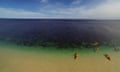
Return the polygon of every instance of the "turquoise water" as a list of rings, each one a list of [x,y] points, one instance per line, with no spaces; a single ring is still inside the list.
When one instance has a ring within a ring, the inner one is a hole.
[[[41,54],[46,53],[44,54],[58,55],[63,56],[68,55],[72,55],[76,52],[80,53],[78,54],[86,55],[101,54],[110,52],[114,52],[113,49],[112,45],[111,47],[109,46],[101,46],[99,47],[99,51],[96,53],[94,49],[95,48],[88,48],[90,49],[86,48],[76,48],[72,49],[74,48],[65,49],[61,48],[63,49],[59,49],[54,47],[47,47],[33,46],[28,46],[18,45],[11,43],[7,42],[9,43],[4,42],[0,42],[0,48],[9,49],[9,50],[14,51],[26,53]]]

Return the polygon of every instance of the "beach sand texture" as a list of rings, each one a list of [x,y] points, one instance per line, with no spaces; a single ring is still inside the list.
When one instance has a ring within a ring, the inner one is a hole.
[[[36,54],[23,52],[18,52],[20,51],[14,50],[4,49],[0,48],[0,72],[120,72],[120,53],[118,52],[116,53],[112,52],[114,53],[109,53],[109,54],[111,57],[111,61],[107,60],[104,56],[104,54],[101,54],[97,55],[97,53],[89,55],[83,55],[79,53],[79,57],[77,61],[76,61],[72,55],[72,54],[64,56],[63,55],[59,56],[50,54],[49,53],[45,54],[47,53]]]

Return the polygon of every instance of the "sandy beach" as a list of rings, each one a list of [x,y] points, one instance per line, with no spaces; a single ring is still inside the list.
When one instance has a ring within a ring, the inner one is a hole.
[[[96,53],[87,55],[81,54],[79,52],[79,57],[77,61],[76,62],[73,58],[73,54],[72,53],[67,55],[66,56],[62,54],[60,56],[60,54],[58,55],[46,53],[41,53],[37,54],[29,52],[24,52],[26,51],[22,52],[22,51],[0,48],[0,72],[120,72],[120,53],[118,52],[110,52],[109,55],[110,55],[112,60],[110,61],[109,61],[104,57],[104,53],[98,53],[98,54]]]

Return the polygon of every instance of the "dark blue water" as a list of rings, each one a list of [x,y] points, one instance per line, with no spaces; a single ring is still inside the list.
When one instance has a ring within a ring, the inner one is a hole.
[[[0,40],[2,41],[6,41],[11,42],[22,45],[26,45],[33,46],[31,45],[45,46],[49,46],[66,47],[77,47],[81,45],[82,43],[86,43],[88,45],[93,42],[97,41],[98,42],[102,45],[103,44],[113,44],[120,45],[120,20],[84,20],[66,19],[0,19]]]

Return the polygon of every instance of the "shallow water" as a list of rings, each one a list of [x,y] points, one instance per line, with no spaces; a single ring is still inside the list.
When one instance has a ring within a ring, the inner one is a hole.
[[[38,19],[0,19],[0,72],[120,72],[120,52],[115,52],[113,49],[113,43],[117,46],[120,42],[120,21],[118,20],[90,20],[67,20],[61,19],[63,20],[52,20],[42,19],[44,20]],[[80,47],[80,42],[93,43],[91,42],[96,41],[100,42],[101,46],[98,47],[101,49],[97,52],[92,48],[84,48],[86,47],[80,48],[62,48],[63,47],[70,46],[68,47],[79,45],[76,47]],[[111,61],[107,60],[103,54],[107,54],[111,57]],[[74,60],[74,56],[73,58],[75,52],[78,52],[78,60]],[[45,42],[47,47],[40,46],[42,42],[44,46],[44,42]],[[57,48],[55,44],[60,44],[61,48]],[[107,46],[103,46],[106,44]],[[112,46],[108,46],[108,45],[110,45]]]
[[[32,49],[34,48],[29,49],[30,47],[27,48],[26,46],[19,46],[10,44],[10,45],[7,44],[6,46],[5,44],[0,46],[0,72],[81,72],[79,71],[84,72],[119,72],[120,70],[120,52],[108,51],[110,50],[106,51],[107,50],[103,51],[101,50],[100,52],[96,53],[94,51],[90,50],[78,50],[79,56],[78,60],[75,61],[73,58],[73,55],[75,51],[69,50],[59,50],[41,49],[36,49],[38,50]],[[111,61],[109,61],[104,57],[104,53],[108,53],[111,57]]]

